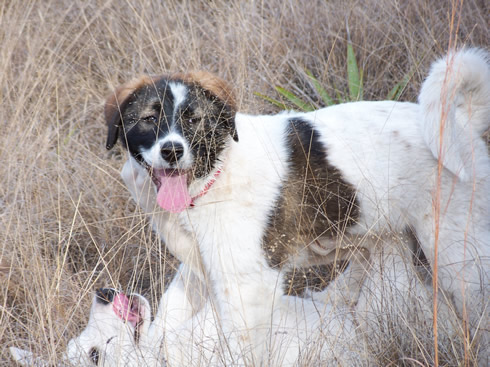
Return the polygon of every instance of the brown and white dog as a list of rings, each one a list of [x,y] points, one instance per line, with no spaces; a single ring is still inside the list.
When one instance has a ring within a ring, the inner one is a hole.
[[[291,265],[306,265],[330,262],[357,245],[370,233],[400,232],[409,227],[414,231],[431,266],[437,264],[438,284],[453,297],[460,316],[468,320],[472,334],[476,332],[488,300],[490,268],[490,161],[485,143],[481,136],[490,126],[490,69],[488,57],[482,50],[460,50],[436,62],[422,88],[418,104],[388,101],[346,103],[307,113],[286,112],[271,116],[239,114],[231,90],[224,81],[206,72],[189,73],[171,77],[143,78],[119,88],[106,105],[106,117],[109,128],[107,148],[111,148],[120,139],[131,157],[121,173],[135,198],[150,215],[155,227],[175,254],[198,273],[203,272],[210,283],[214,299],[225,328],[247,330],[242,339],[258,350],[265,343],[258,326],[270,323],[270,311],[281,301],[281,271]],[[351,277],[348,270],[338,281]],[[331,297],[333,286],[322,296]]]
[[[418,104],[391,101],[346,103],[306,113],[286,112],[271,116],[238,114],[232,91],[226,83],[212,74],[201,72],[151,78],[143,77],[118,88],[106,104],[105,114],[108,125],[107,149],[111,149],[119,139],[130,154],[121,174],[136,201],[148,213],[155,228],[170,249],[209,288],[209,301],[215,308],[223,335],[233,335],[228,346],[234,356],[245,350],[258,363],[264,362],[275,310],[290,309],[281,289],[283,271],[291,265],[306,265],[332,262],[336,258],[352,255],[352,250],[370,243],[364,240],[371,234],[399,233],[409,227],[415,233],[432,268],[437,266],[438,284],[452,296],[460,316],[467,320],[473,334],[489,320],[481,319],[488,301],[490,265],[490,160],[482,134],[490,125],[490,68],[487,54],[480,50],[462,50],[436,62],[422,88]],[[349,269],[316,300],[330,301],[343,281],[358,280],[353,269]],[[287,359],[294,362],[303,344],[293,344]],[[308,320],[308,331],[320,319]],[[185,303],[187,295],[181,297],[171,302]],[[485,339],[489,331],[480,330]]]
[[[490,248],[490,162],[482,134],[490,125],[490,69],[486,53],[472,49],[461,51],[435,63],[422,89],[418,104],[386,101],[346,103],[307,113],[289,112],[271,116],[254,116],[237,113],[233,95],[226,83],[213,75],[202,72],[150,79],[143,78],[121,87],[105,106],[109,128],[107,147],[112,148],[118,137],[131,155],[132,166],[123,173],[127,182],[148,171],[156,189],[156,197],[148,190],[132,185],[139,202],[150,199],[143,207],[151,212],[157,202],[159,207],[152,215],[154,223],[173,212],[183,234],[197,244],[205,271],[209,273],[215,292],[225,298],[218,304],[228,304],[235,311],[242,307],[233,303],[244,293],[257,294],[275,287],[281,268],[291,262],[305,265],[332,260],[330,256],[320,257],[318,253],[338,253],[342,248],[341,239],[365,236],[367,232],[402,231],[408,226],[413,229],[432,266],[436,262],[435,243],[438,247],[437,255],[439,282],[444,289],[451,291],[461,313],[466,303],[482,299],[483,292],[488,285],[488,263]],[[189,244],[182,250],[171,245],[176,254],[187,255]]]

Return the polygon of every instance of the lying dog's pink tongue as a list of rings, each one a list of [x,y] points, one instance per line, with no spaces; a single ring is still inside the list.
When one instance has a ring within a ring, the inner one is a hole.
[[[140,320],[140,317],[137,309],[135,305],[136,301],[132,306],[128,298],[125,294],[121,293],[114,297],[113,304],[113,309],[117,316],[123,320],[129,322],[135,328]]]
[[[175,214],[181,212],[190,206],[192,201],[187,188],[187,174],[177,175],[168,175],[162,174],[159,175],[160,185],[157,195],[157,203],[164,209]]]

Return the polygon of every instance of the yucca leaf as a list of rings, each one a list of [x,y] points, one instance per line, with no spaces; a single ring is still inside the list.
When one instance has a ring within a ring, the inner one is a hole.
[[[394,100],[398,101],[401,95],[404,91],[407,85],[413,76],[415,72],[415,68],[410,71],[410,72],[406,74],[400,83],[399,88],[397,92],[394,97]]]
[[[344,103],[345,101],[340,90],[339,90],[335,84],[334,82],[333,85],[336,95],[337,99],[337,103]]]
[[[360,99],[361,85],[359,69],[357,63],[353,47],[351,42],[349,41],[347,45],[347,66],[348,82],[349,96],[351,101],[356,101]]]
[[[360,70],[359,89],[359,95],[358,99],[359,101],[363,100],[363,79],[364,75],[363,70],[362,68],[358,69]]]
[[[287,106],[283,103],[270,97],[269,97],[258,92],[254,92],[254,96],[255,95],[278,107],[283,110],[287,109]]]
[[[312,111],[316,108],[315,107],[308,103],[302,100],[293,93],[280,86],[276,86],[275,88],[278,93],[280,94],[301,110],[304,111]]]
[[[386,97],[386,100],[394,100],[395,97],[398,93],[399,88],[401,83],[399,82],[390,90]]]
[[[314,77],[310,70],[306,69],[305,71],[311,80],[317,93],[318,93],[324,103],[328,106],[335,104],[334,102],[327,92],[320,83],[317,78]]]
[[[399,100],[399,99],[401,95],[404,91],[408,83],[415,73],[416,67],[411,69],[408,73],[406,73],[402,80],[397,83],[390,91],[387,96],[387,99],[396,101]]]

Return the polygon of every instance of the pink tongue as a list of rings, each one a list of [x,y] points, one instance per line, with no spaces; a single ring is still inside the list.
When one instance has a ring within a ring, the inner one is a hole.
[[[123,320],[131,323],[134,328],[139,321],[139,316],[137,311],[131,310],[129,300],[125,294],[121,293],[114,297],[113,304],[113,309],[117,316]]]
[[[161,185],[157,194],[157,203],[164,209],[173,213],[179,213],[189,207],[192,201],[187,189],[187,177],[186,173],[181,175],[170,176],[162,175],[160,178]]]

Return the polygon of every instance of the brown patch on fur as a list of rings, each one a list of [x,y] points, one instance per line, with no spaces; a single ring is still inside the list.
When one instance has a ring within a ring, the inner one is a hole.
[[[327,151],[320,142],[317,133],[307,122],[300,119],[291,119],[288,134],[289,146],[291,150],[289,175],[283,184],[280,197],[270,217],[263,243],[263,247],[270,267],[280,266],[288,262],[290,258],[302,253],[307,255],[309,259],[318,258],[318,254],[310,252],[309,244],[321,238],[328,238],[333,240],[344,233],[347,228],[356,224],[359,214],[355,188],[344,180],[340,171],[329,163],[327,159]]]
[[[152,78],[148,77],[150,76],[140,76],[116,88],[115,92],[108,97],[105,104],[104,109],[104,113],[106,122],[112,121],[113,117],[115,113],[119,113],[119,107],[129,95],[138,89],[142,87],[153,83],[162,77]]]
[[[324,290],[332,280],[333,280],[345,270],[348,264],[348,261],[340,261],[335,264],[321,265],[312,266],[308,268],[295,268],[286,274],[285,281],[285,295],[304,296],[305,290],[309,289],[316,292]]]
[[[183,73],[179,73],[174,75],[171,79],[178,79],[191,84],[198,84],[204,89],[208,91],[229,106],[235,111],[237,111],[236,99],[235,98],[234,93],[231,87],[227,82],[213,74],[209,72],[205,71],[193,71],[195,72]]]

